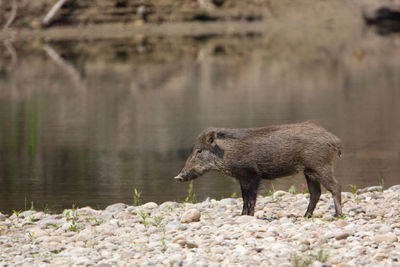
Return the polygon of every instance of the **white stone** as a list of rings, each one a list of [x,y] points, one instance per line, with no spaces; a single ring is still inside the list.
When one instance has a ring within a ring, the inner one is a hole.
[[[187,229],[187,226],[183,225],[180,222],[174,221],[170,222],[165,226],[166,231],[172,231],[183,230]]]
[[[169,210],[173,210],[178,207],[178,203],[170,201],[167,201],[163,203],[158,207],[162,210],[166,209]]]
[[[31,228],[27,230],[29,238],[36,238],[47,235],[49,234],[45,231],[39,228]]]
[[[118,203],[111,205],[107,207],[106,207],[105,211],[112,212],[118,212],[123,210],[128,207],[127,206],[127,205],[123,203]]]
[[[216,238],[214,239],[217,244],[222,242],[223,240],[224,242],[224,237],[220,235],[216,236],[218,237],[214,237]]]
[[[245,247],[241,245],[238,245],[235,247],[235,251],[243,255],[247,254],[248,251]]]
[[[182,216],[181,218],[181,222],[184,223],[196,222],[200,220],[201,214],[197,209],[192,208],[192,209],[187,210]]]
[[[395,191],[400,191],[400,185],[393,185],[395,186],[391,186],[388,190]]]
[[[381,227],[380,225],[378,232],[382,234],[386,233],[391,232],[393,231],[392,227],[388,225],[382,225]]]
[[[89,229],[85,229],[78,233],[77,237],[76,235],[76,240],[79,241],[87,241],[93,237],[93,234],[91,230]]]
[[[311,267],[323,267],[324,266],[323,263],[322,263],[318,261],[314,261],[311,265]]]
[[[87,215],[91,216],[94,216],[100,213],[96,210],[90,207],[84,207],[79,209],[78,210],[79,214],[83,216],[89,216]]]
[[[262,210],[258,210],[260,211],[256,211],[254,215],[254,217],[259,218],[257,219],[262,219],[264,216],[264,211]]]
[[[178,254],[172,254],[174,255],[170,255],[168,258],[168,260],[171,264],[182,265],[183,257],[182,255]]]
[[[220,206],[221,205],[224,206],[233,206],[237,205],[237,203],[236,199],[230,198],[226,198],[219,201]]]
[[[243,224],[256,221],[257,220],[254,216],[242,215],[243,216],[239,216],[236,220],[236,223],[241,224]]]
[[[287,194],[288,194],[290,193],[280,190],[279,190],[273,193],[273,199],[277,199],[279,197],[283,196]]]
[[[158,207],[158,204],[154,202],[149,202],[145,204],[142,206],[144,209],[154,209]]]
[[[26,210],[28,211],[24,211],[20,213],[18,217],[23,218],[28,218],[34,214],[36,212],[33,210]]]
[[[398,240],[397,236],[393,233],[387,233],[385,234],[378,234],[373,237],[373,240],[377,242],[386,242],[390,243],[397,242]]]

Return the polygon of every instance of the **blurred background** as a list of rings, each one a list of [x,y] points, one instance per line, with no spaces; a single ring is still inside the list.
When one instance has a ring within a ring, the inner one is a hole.
[[[149,10],[146,17],[138,11],[140,5],[136,5],[131,17],[100,21],[79,20],[76,12],[83,9],[72,5],[73,1],[61,10],[61,14],[50,28],[38,29],[37,14],[33,19],[26,15],[27,26],[23,24],[23,16],[16,19],[14,28],[8,29],[16,35],[0,34],[0,131],[0,211],[8,213],[14,210],[29,209],[32,201],[36,209],[59,211],[72,205],[100,208],[118,202],[133,204],[133,189],[141,191],[142,202],[183,201],[187,195],[188,183],[175,183],[173,179],[183,166],[197,135],[206,127],[255,127],[315,120],[343,140],[343,154],[335,166],[336,177],[348,192],[353,184],[360,188],[384,182],[386,187],[400,182],[400,36],[399,32],[368,25],[363,19],[362,9],[352,5],[334,13],[335,2],[319,5],[319,14],[302,2],[288,6],[274,5],[275,1],[265,1],[271,6],[252,6],[238,18],[234,16],[243,7],[229,5],[230,1],[224,1],[206,14],[202,5],[191,4],[193,14],[179,9],[168,11],[169,17],[157,9],[145,6]],[[198,201],[211,197],[218,199],[240,193],[239,184],[231,178],[210,172],[194,182],[194,191]],[[292,185],[303,191],[306,180],[300,175],[263,182],[259,192],[264,195],[272,188],[286,190]],[[12,11],[12,4],[5,7],[2,22],[6,22]],[[97,28],[86,36],[79,34],[92,25]],[[157,25],[157,11],[168,17]],[[37,12],[49,9],[51,1],[42,1],[47,4]],[[148,24],[148,32],[143,33],[143,27]],[[136,1],[114,1],[129,3]]]

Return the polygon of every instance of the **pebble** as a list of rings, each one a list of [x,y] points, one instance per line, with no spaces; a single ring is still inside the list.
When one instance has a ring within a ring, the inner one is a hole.
[[[112,212],[118,212],[124,210],[127,206],[126,204],[122,203],[117,203],[112,205],[111,205],[107,207],[106,207],[105,211]]]
[[[289,193],[286,192],[281,190],[279,190],[273,193],[273,199],[276,199]]]
[[[235,199],[231,198],[226,198],[221,200],[220,200],[219,204],[223,206],[233,206],[237,205],[237,201]]]
[[[374,241],[379,242],[386,242],[390,243],[397,242],[398,240],[397,236],[393,233],[388,233],[384,234],[379,234],[374,236],[373,239]]]
[[[400,222],[400,187],[395,186],[383,192],[367,188],[364,193],[358,195],[347,193],[343,195],[343,211],[346,216],[343,220],[334,218],[331,211],[332,198],[330,193],[322,195],[315,211],[316,217],[307,219],[302,217],[308,202],[308,194],[289,194],[283,191],[276,191],[274,196],[258,197],[255,216],[241,216],[241,199],[228,198],[217,201],[212,198],[200,203],[183,205],[175,202],[165,202],[160,205],[151,202],[135,207],[120,203],[108,206],[105,210],[96,210],[89,207],[78,209],[73,223],[71,216],[67,217],[67,212],[55,215],[32,211],[21,212],[18,217],[14,213],[10,216],[0,214],[0,266],[39,266],[49,264],[60,266],[77,265],[100,266],[216,266],[292,266],[297,258],[298,265],[303,265],[311,259],[310,266],[387,266],[400,260],[399,246]],[[149,211],[145,220],[138,215],[138,211]],[[318,256],[321,250],[328,256],[324,261]]]
[[[383,189],[383,187],[381,186],[374,186],[365,188],[361,189],[358,189],[356,193],[357,194],[362,194],[368,192],[382,191]]]
[[[336,240],[341,240],[346,239],[348,238],[350,234],[346,232],[341,232],[343,233],[339,233],[335,236]]]
[[[201,213],[196,209],[189,209],[182,215],[181,220],[182,223],[187,223],[196,222],[200,221]]]
[[[400,185],[393,185],[395,186],[391,186],[388,190],[389,191],[400,191]]]
[[[158,207],[158,204],[157,204],[153,202],[149,202],[145,204],[142,206],[144,209],[154,209]]]
[[[36,238],[48,235],[47,232],[39,228],[31,228],[27,230],[28,234],[28,237],[34,239],[32,238]]]
[[[34,214],[36,212],[33,210],[26,210],[28,211],[21,212],[18,217],[23,218],[28,218]]]
[[[255,217],[246,215],[242,215],[244,216],[240,216],[234,221],[238,224],[244,224],[255,221],[256,219]]]

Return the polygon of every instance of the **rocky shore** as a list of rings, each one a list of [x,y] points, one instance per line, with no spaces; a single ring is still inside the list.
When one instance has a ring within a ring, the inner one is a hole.
[[[307,219],[302,217],[308,203],[308,194],[295,194],[277,190],[273,195],[258,198],[255,217],[240,216],[242,202],[241,198],[227,198],[219,201],[211,199],[195,204],[186,203],[166,202],[160,205],[150,202],[140,206],[131,206],[120,203],[112,205],[103,210],[95,210],[89,207],[68,209],[61,214],[49,214],[39,211],[29,210],[7,216],[0,213],[0,266],[30,266],[34,265],[47,266],[61,265],[108,266],[305,266],[400,266],[400,184],[383,191],[378,187],[372,187],[352,193],[342,192],[344,217],[337,219],[333,217],[334,207],[330,192],[322,195],[313,218]]]

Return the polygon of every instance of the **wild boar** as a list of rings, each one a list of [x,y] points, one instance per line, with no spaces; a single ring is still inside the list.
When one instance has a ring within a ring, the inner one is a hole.
[[[233,177],[239,181],[241,189],[243,201],[242,215],[253,215],[256,202],[257,192],[261,179],[273,179],[303,172],[305,176],[310,194],[310,201],[306,212],[304,216],[308,217],[312,215],[321,194],[321,184],[332,193],[335,206],[335,216],[340,216],[342,212],[341,203],[341,186],[333,176],[333,164],[336,158],[341,155],[340,139],[312,121],[300,123],[280,125],[258,128],[247,128],[239,129],[217,128],[211,127],[206,129],[199,135],[187,160],[181,172],[174,179],[181,182],[192,180],[211,170],[217,171],[226,175]]]

